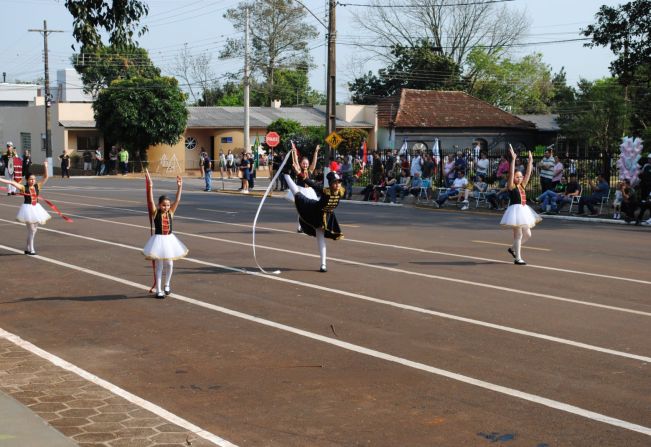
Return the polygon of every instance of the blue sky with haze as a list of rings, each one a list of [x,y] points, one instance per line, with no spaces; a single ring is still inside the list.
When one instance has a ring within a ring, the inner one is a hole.
[[[239,4],[237,0],[212,1],[208,0],[149,0],[150,13],[145,22],[151,31],[138,40],[149,52],[154,62],[167,74],[181,48],[186,43],[192,53],[208,52],[213,54],[212,66],[217,77],[241,69],[242,60],[220,61],[217,56],[226,38],[234,33],[230,23],[222,17],[226,10]],[[48,20],[48,28],[66,31],[62,33],[51,34],[49,39],[51,79],[56,79],[56,69],[70,67],[69,59],[72,53],[72,18],[64,5],[64,0],[0,0],[0,8],[3,25],[0,31],[0,73],[7,72],[7,82],[35,80],[43,75],[42,49],[43,41],[39,34],[27,32],[31,28],[42,28],[44,18]],[[523,42],[535,42],[576,38],[579,30],[594,21],[594,15],[602,4],[615,6],[623,2],[606,0],[516,0],[508,3],[511,8],[525,9],[531,22],[530,32]],[[570,83],[574,84],[581,78],[592,80],[609,75],[608,66],[614,55],[606,48],[584,48],[581,41],[552,44],[525,46],[512,54],[517,57],[534,52],[543,52],[544,60],[555,72],[564,66]],[[377,69],[380,65],[372,61],[361,67],[354,54],[360,50],[352,46],[338,45],[337,101],[347,101],[346,82],[365,71]],[[310,15],[307,19],[318,28],[322,35],[310,44],[312,56],[317,67],[310,74],[311,86],[319,91],[324,89],[325,34],[321,25]],[[338,32],[340,36],[360,36],[362,32],[356,25],[351,14],[353,7],[339,7],[337,12]],[[306,0],[302,2],[324,21],[327,5],[325,0]]]

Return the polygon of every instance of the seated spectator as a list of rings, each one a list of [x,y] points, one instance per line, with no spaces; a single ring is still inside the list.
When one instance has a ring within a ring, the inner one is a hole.
[[[508,173],[503,173],[499,179],[497,187],[489,189],[486,193],[486,199],[489,204],[489,209],[501,210],[505,208],[509,200],[508,181]]]
[[[387,188],[387,196],[390,202],[395,203],[397,199],[398,193],[402,198],[403,194],[403,191],[408,191],[410,187],[411,181],[410,177],[406,176],[400,177],[400,182],[394,182],[391,186]]]
[[[553,189],[549,189],[545,191],[540,195],[534,199],[534,202],[541,204],[540,211],[546,213],[552,211],[552,202],[556,203],[559,197],[565,193],[568,184],[566,178],[562,176],[559,182],[555,184]]]
[[[640,225],[642,224],[647,225],[651,225],[651,192],[646,196],[641,199],[639,207],[640,209],[636,219],[635,225]],[[649,212],[649,220],[642,222],[644,216],[647,209]]]
[[[625,215],[624,219],[628,224],[635,219],[635,212],[638,206],[634,191],[633,190],[628,179],[626,179],[622,182],[623,185],[620,190],[622,195],[621,210]]]
[[[609,190],[609,186],[602,174],[599,174],[595,180],[590,180],[589,184],[592,189],[592,194],[589,196],[584,196],[580,198],[577,216],[585,215],[584,207],[587,206],[592,216],[598,215],[598,213],[593,206],[600,203],[603,198],[608,196]]]
[[[449,191],[446,193],[441,194],[435,202],[433,202],[435,207],[438,208],[442,206],[449,199],[447,198],[455,197],[459,200],[465,195],[461,194],[468,186],[468,181],[466,177],[464,171],[457,171],[457,177],[454,181]],[[467,200],[464,200],[464,205],[468,204]]]
[[[369,201],[371,200],[376,201],[385,193],[386,189],[386,178],[382,176],[379,180],[379,183],[367,185],[361,193],[364,197],[363,196],[363,201]]]
[[[423,181],[420,172],[416,171],[410,182],[408,189],[402,190],[401,197],[403,199],[410,194],[417,198],[420,194],[420,190],[423,184]]]
[[[481,174],[477,174],[474,182],[472,185],[472,191],[470,188],[466,188],[465,192],[464,201],[464,205],[460,210],[467,210],[469,207],[469,198],[479,198],[481,194],[486,192],[488,188],[488,184],[484,181],[485,175]]]
[[[571,203],[574,197],[577,197],[581,195],[581,187],[578,182],[576,174],[570,174],[570,179],[565,188],[565,192],[561,194],[557,194],[551,201],[551,213],[557,213],[561,211],[565,204]]]

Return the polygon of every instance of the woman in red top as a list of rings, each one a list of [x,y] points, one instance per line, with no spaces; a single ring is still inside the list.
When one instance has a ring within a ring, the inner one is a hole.
[[[35,235],[39,224],[45,224],[51,217],[47,211],[38,203],[40,193],[48,179],[48,165],[46,160],[44,163],[44,175],[41,182],[37,182],[35,174],[30,174],[25,186],[15,181],[0,178],[0,182],[13,186],[24,196],[24,202],[21,206],[17,215],[16,220],[25,223],[27,228],[27,241],[24,253],[28,255],[36,255],[34,244]]]

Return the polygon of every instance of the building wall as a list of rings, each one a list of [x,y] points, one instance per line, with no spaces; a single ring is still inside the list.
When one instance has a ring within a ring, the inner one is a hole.
[[[44,110],[43,106],[37,107],[33,106],[31,107],[14,107],[0,108],[0,139],[2,151],[4,150],[6,141],[12,141],[19,153],[22,154],[25,149],[21,141],[21,133],[29,134],[31,141],[31,152],[34,162],[38,164],[42,163],[46,154],[43,149],[42,135],[44,134]]]

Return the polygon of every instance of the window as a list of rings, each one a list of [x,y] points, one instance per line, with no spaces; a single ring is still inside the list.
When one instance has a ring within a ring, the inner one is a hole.
[[[87,150],[95,150],[99,145],[99,135],[77,135],[77,151],[79,152]]]
[[[231,137],[221,137],[221,143],[224,144],[229,144],[233,142],[233,138]]]
[[[195,138],[191,136],[185,138],[185,148],[189,150],[191,150],[195,149],[197,145],[197,141],[196,138]]]
[[[32,149],[31,144],[31,133],[25,133],[21,132],[20,135],[20,142],[22,150],[30,150]]]

